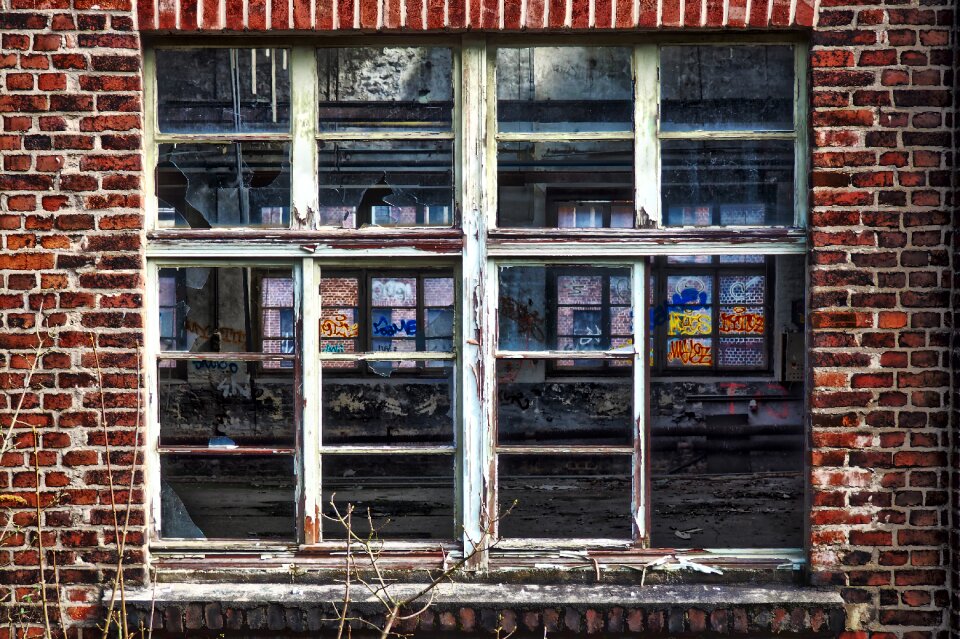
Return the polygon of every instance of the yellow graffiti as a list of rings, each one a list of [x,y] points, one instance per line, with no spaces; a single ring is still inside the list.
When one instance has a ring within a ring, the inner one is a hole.
[[[244,331],[230,328],[222,328],[212,331],[210,327],[200,324],[195,321],[187,319],[184,323],[184,327],[187,332],[195,334],[200,339],[211,339],[218,334],[222,342],[236,344],[245,344],[246,340],[246,334]]]
[[[678,339],[670,342],[667,356],[668,362],[674,362],[678,361],[682,364],[687,365],[712,365],[712,346],[704,344],[700,340],[686,339]]]
[[[336,314],[321,321],[321,337],[328,338],[350,338],[357,337],[359,333],[358,323],[349,324],[346,314]]]
[[[712,331],[710,314],[702,310],[692,310],[686,309],[681,312],[671,311],[669,321],[669,335],[709,335]]]
[[[724,333],[755,334],[763,335],[765,327],[765,316],[761,313],[748,313],[746,307],[741,306],[733,307],[732,312],[721,311],[719,318],[720,331]]]

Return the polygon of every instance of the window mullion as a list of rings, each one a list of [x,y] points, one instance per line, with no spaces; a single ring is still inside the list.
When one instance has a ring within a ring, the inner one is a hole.
[[[634,153],[635,211],[638,229],[647,226],[658,227],[662,225],[661,200],[659,192],[660,179],[659,162],[659,144],[657,136],[659,91],[658,82],[658,48],[656,44],[645,44],[635,47],[633,59],[634,89]]]
[[[648,440],[649,430],[648,384],[649,366],[648,326],[649,316],[647,259],[639,259],[632,265],[631,276],[631,287],[633,314],[633,333],[634,349],[633,372],[634,449],[632,510],[634,541],[648,548],[650,539],[650,510],[649,487],[650,466],[648,457],[650,448]]]
[[[297,289],[301,296],[301,368],[302,372],[301,409],[302,439],[301,444],[302,476],[302,499],[297,501],[303,504],[301,519],[303,526],[303,543],[312,544],[321,541],[321,514],[322,510],[321,475],[321,400],[321,387],[322,364],[318,356],[320,352],[320,322],[322,301],[319,296],[320,268],[313,258],[305,258],[302,263],[301,287]]]
[[[290,60],[291,106],[291,224],[294,228],[309,229],[316,228],[315,212],[319,211],[319,184],[317,154],[318,85],[315,48],[299,46],[292,48]]]

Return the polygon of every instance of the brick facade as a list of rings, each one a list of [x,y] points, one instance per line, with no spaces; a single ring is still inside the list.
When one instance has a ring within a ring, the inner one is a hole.
[[[195,32],[484,30],[568,31],[700,28],[802,29],[811,41],[811,136],[810,288],[812,445],[811,584],[840,592],[847,604],[848,639],[933,638],[960,631],[956,593],[958,536],[950,533],[951,518],[960,517],[954,442],[956,393],[951,391],[953,323],[952,266],[957,256],[951,193],[953,165],[954,6],[943,0],[909,0],[895,5],[874,0],[708,0],[684,3],[679,0],[504,0],[384,0],[380,3],[351,0],[158,0],[8,0],[0,14],[0,238],[0,424],[6,430],[20,416],[0,459],[0,524],[12,526],[0,549],[0,582],[5,600],[23,599],[39,581],[40,540],[48,569],[55,558],[65,591],[63,616],[71,626],[92,628],[103,615],[98,584],[110,584],[118,556],[113,517],[129,521],[123,565],[128,584],[146,580],[145,562],[138,348],[143,344],[142,84],[139,31]],[[657,613],[657,627],[646,631],[675,634],[695,632],[708,621],[695,608],[680,614]],[[596,611],[586,610],[568,630],[597,632]],[[744,623],[756,632],[778,629],[760,617]],[[473,630],[462,610],[449,629]],[[621,610],[616,623],[630,625],[630,616]],[[37,503],[45,532],[37,536]],[[447,629],[441,612],[435,628]]]

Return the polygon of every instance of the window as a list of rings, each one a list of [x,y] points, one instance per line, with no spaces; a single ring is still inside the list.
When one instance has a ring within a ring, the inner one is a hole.
[[[280,48],[158,46],[147,55],[150,185],[148,246],[153,382],[152,549],[160,556],[242,549],[336,557],[346,532],[328,518],[335,506],[359,508],[356,532],[369,533],[369,521],[403,566],[437,552],[470,553],[473,568],[513,565],[527,554],[563,548],[617,551],[626,566],[639,549],[710,549],[698,561],[802,561],[804,409],[805,190],[806,163],[802,45],[786,41],[706,44],[637,37],[604,45],[546,42],[541,46],[479,37],[396,43],[294,39]]]

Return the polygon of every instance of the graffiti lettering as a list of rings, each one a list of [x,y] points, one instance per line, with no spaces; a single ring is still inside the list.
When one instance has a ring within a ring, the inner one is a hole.
[[[218,334],[222,342],[237,344],[244,344],[246,340],[246,334],[244,331],[230,328],[222,328],[212,331],[210,327],[202,325],[192,320],[187,319],[184,323],[185,330],[196,335],[201,339],[209,339]]]
[[[669,363],[677,361],[685,365],[712,365],[712,347],[694,339],[679,339],[670,341],[667,357]]]
[[[339,313],[327,318],[322,319],[320,324],[321,332],[321,337],[328,338],[351,338],[359,336],[359,329],[357,323],[350,324],[345,314]]]
[[[720,311],[719,322],[720,331],[724,333],[757,334],[763,334],[765,326],[765,316],[761,313],[748,313],[746,307],[741,306],[733,307],[732,312]]]
[[[514,322],[517,326],[517,331],[521,336],[544,342],[545,336],[543,328],[544,320],[540,313],[532,308],[532,300],[525,305],[510,297],[501,297],[499,305],[501,314]]]
[[[701,310],[691,310],[685,309],[680,312],[674,311],[669,314],[669,334],[674,335],[702,335],[711,333],[711,318],[708,312]]]
[[[404,334],[408,336],[415,336],[417,332],[417,324],[416,320],[400,320],[399,324],[389,322],[386,317],[381,316],[378,320],[372,327],[374,336],[392,337],[398,334]]]
[[[322,352],[331,353],[345,353],[345,345],[341,343],[329,343],[322,346]]]
[[[239,381],[236,375],[232,375],[228,378],[225,378],[218,384],[217,388],[222,394],[224,398],[234,397],[235,396],[251,399],[251,389],[249,384]]]
[[[239,371],[239,367],[236,362],[214,361],[194,361],[193,364],[195,370],[225,370],[231,373],[236,373]]]

